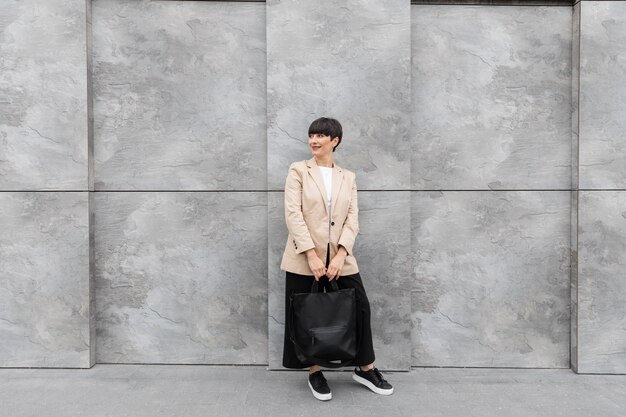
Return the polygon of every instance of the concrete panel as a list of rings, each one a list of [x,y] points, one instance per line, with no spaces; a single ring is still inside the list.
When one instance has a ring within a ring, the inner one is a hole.
[[[471,191],[412,192],[413,247],[415,275],[412,291],[413,347],[413,366],[542,367],[569,368],[570,285],[569,281],[570,215],[570,192],[531,191],[507,192]]]
[[[581,11],[580,22],[580,101],[579,105],[580,121],[580,187],[588,189],[603,189],[626,188],[626,105],[626,83],[624,82],[626,71],[626,1],[584,1],[579,6]]]
[[[0,197],[0,301],[0,367],[52,367],[85,368],[90,366],[90,344],[95,343],[90,337],[89,254],[88,193],[74,192],[1,192]]]
[[[579,104],[580,96],[579,92],[580,42],[580,2],[574,5],[573,13],[572,28],[573,33],[572,42],[572,145],[571,159],[572,163],[571,178],[572,189],[570,201],[571,212],[570,233],[570,310],[571,317],[570,330],[570,364],[573,371],[577,373],[578,361],[578,223],[579,155],[578,149],[579,141]]]
[[[267,198],[265,193],[106,192],[96,194],[96,294],[98,313],[96,324],[98,337],[97,362],[120,363],[193,363],[216,364],[267,364]]]
[[[87,72],[86,31],[86,0],[0,1],[0,190],[87,190],[88,159]]]
[[[456,5],[420,5],[411,7],[412,24],[412,106],[411,183],[413,189],[570,189],[571,94],[571,58],[572,10],[564,7],[529,7],[523,6],[495,7]]]
[[[577,191],[572,200],[572,231],[572,368],[578,373],[626,373],[626,322],[623,304],[624,287],[622,258],[624,251],[624,203],[626,140],[623,133],[626,126],[622,116],[626,110],[626,89],[623,84],[626,62],[623,58],[626,38],[626,4],[618,1],[584,1],[574,7],[574,69],[573,89],[579,94],[573,109],[575,115],[573,153],[578,158],[579,166],[572,174],[578,178]],[[594,193],[593,188],[603,189]]]
[[[171,1],[93,0],[93,37],[95,160],[95,188],[101,190],[258,190],[266,187],[266,117],[265,5],[261,3]]]
[[[578,280],[578,348],[577,369],[578,373],[595,373],[622,374],[626,373],[626,306],[624,302],[626,291],[626,264],[624,258],[626,251],[626,191],[579,191],[579,205],[578,246],[579,261]]]
[[[373,340],[376,358],[375,363],[380,369],[395,370],[408,370],[410,366],[411,337],[410,306],[410,292],[406,290],[411,287],[409,196],[409,192],[377,192],[359,191],[359,221],[360,231],[353,249],[359,266],[359,272],[370,302]],[[279,192],[268,193],[269,225],[269,361],[270,369],[283,369],[282,362],[285,313],[284,307],[285,287],[285,272],[279,269],[280,262],[287,238],[287,230],[284,217],[284,192]]]
[[[291,0],[267,0],[267,99],[268,187],[273,190],[283,190],[284,176],[291,162],[311,158],[308,146],[308,127],[313,120],[323,116],[336,118],[342,124],[344,137],[336,152],[338,164],[355,168],[361,189],[408,189],[410,176],[409,146],[410,108],[410,2],[403,0],[358,0],[347,2],[324,0],[314,2]]]
[[[268,199],[268,321],[268,347],[269,355],[268,360],[270,369],[283,369],[282,364],[285,316],[285,272],[280,269],[280,264],[288,233],[285,222],[284,207],[284,192],[268,192]]]

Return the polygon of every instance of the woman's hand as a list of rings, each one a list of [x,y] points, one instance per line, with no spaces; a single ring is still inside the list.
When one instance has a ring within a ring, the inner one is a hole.
[[[343,267],[347,253],[345,249],[341,245],[337,253],[330,262],[328,269],[326,274],[329,280],[330,281],[336,278],[339,279],[340,274]]]
[[[314,249],[310,249],[306,252],[307,256],[308,262],[309,267],[313,273],[316,281],[318,281],[322,276],[326,274],[326,269],[324,263],[317,255]]]

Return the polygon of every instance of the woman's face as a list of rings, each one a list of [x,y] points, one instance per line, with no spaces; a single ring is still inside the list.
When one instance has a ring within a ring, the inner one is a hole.
[[[333,150],[337,143],[339,139],[331,140],[329,135],[315,134],[309,134],[309,145],[313,155],[319,157],[324,157],[330,154],[332,154]]]

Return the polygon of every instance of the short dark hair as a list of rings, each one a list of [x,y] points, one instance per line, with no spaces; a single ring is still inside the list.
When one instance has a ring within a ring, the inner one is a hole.
[[[310,126],[308,130],[308,135],[315,134],[320,134],[330,136],[331,140],[338,136],[339,141],[333,149],[333,153],[341,142],[342,138],[342,126],[336,119],[324,117],[322,117],[313,121]]]

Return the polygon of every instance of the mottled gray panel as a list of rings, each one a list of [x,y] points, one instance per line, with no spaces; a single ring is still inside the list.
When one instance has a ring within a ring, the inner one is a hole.
[[[285,221],[284,208],[284,192],[268,192],[268,308],[268,337],[269,365],[270,369],[283,369],[282,364],[285,317],[285,272],[280,269],[280,264],[287,238],[288,232]]]
[[[570,325],[570,364],[573,371],[578,373],[578,314],[579,310],[578,301],[578,214],[579,210],[578,205],[579,191],[571,191],[570,198],[570,210],[571,215],[570,228],[570,316],[571,320]]]
[[[291,162],[311,158],[308,142],[308,127],[313,120],[323,116],[336,118],[343,125],[343,139],[336,152],[337,164],[353,167],[358,176],[361,189],[405,189],[409,187],[410,171],[409,151],[410,101],[410,2],[405,0],[353,0],[349,2],[322,1],[267,0],[267,94],[268,188],[276,190],[284,189],[284,176]]]
[[[466,366],[569,367],[569,340],[570,310],[569,265],[570,191],[544,191],[496,192],[486,191],[412,192],[413,251],[415,258],[415,279],[413,285],[413,366]]]
[[[626,1],[585,1],[579,5],[581,9],[580,106],[580,188],[626,188],[626,110]]]
[[[412,189],[495,189],[570,188],[571,98],[571,9],[559,7],[496,7],[452,5],[446,6],[412,6],[412,154],[411,163]]]
[[[1,192],[0,200],[0,366],[15,367],[90,367],[90,339],[89,318],[90,314],[89,285],[89,258],[88,193],[74,192]]]
[[[373,340],[376,358],[375,363],[378,368],[390,370],[406,370],[410,369],[411,337],[410,304],[410,293],[407,289],[411,287],[410,240],[410,192],[375,192],[359,191],[359,221],[360,231],[355,244],[354,251],[359,267],[359,272],[370,302]],[[284,214],[284,192],[269,193],[269,318],[269,365],[271,369],[282,369],[282,363],[285,311],[285,273],[279,267],[287,236]]]
[[[86,59],[87,71],[87,106],[86,110],[88,119],[87,139],[88,159],[88,191],[94,191],[94,154],[93,101],[94,96],[93,91],[93,65],[92,52],[93,48],[92,23],[92,0],[87,0],[86,3],[87,7],[86,14],[86,24],[87,32],[86,41],[87,55]]]
[[[88,222],[89,232],[88,238],[89,249],[88,247],[89,259],[88,258],[89,266],[89,331],[91,343],[90,344],[90,361],[89,366],[95,365],[96,361],[96,319],[97,315],[96,296],[95,288],[96,284],[95,253],[95,192],[88,192],[88,214],[89,218]]]
[[[0,190],[85,190],[87,186],[87,132],[88,128],[87,111],[86,6],[86,0],[35,0],[13,1],[0,1]]]
[[[362,254],[358,259],[361,276],[369,297],[372,311],[372,329],[376,350],[377,366],[389,370],[408,370],[411,365],[411,297],[410,290],[412,281],[411,248],[411,216],[410,192],[395,192],[389,191],[369,192],[363,191],[359,197],[360,213],[359,217],[360,229],[358,245],[354,252]]]
[[[140,1],[128,0],[93,1],[93,42],[95,153],[95,185],[97,189],[173,190],[188,189],[235,190],[258,190],[266,187],[266,132],[265,115],[266,78],[265,43],[265,6],[261,3]]]
[[[96,308],[95,279],[95,206],[94,177],[93,140],[93,79],[92,74],[93,70],[92,61],[92,0],[87,0],[86,22],[87,30],[87,90],[88,98],[87,105],[88,127],[88,191],[89,189],[88,198],[89,232],[89,296],[90,310],[89,319],[90,345],[90,361],[89,366],[96,365],[96,318],[97,312]]]
[[[579,234],[578,317],[578,373],[607,373],[622,374],[626,373],[626,305],[624,301],[626,292],[626,264],[624,258],[626,251],[626,191],[580,191]]]
[[[571,109],[572,113],[572,120],[571,127],[572,131],[571,150],[571,189],[576,191],[579,187],[579,116],[580,94],[579,87],[580,77],[580,73],[579,69],[580,65],[580,4],[576,4],[573,9],[572,30],[572,105]]]
[[[570,203],[571,208],[570,239],[571,243],[570,248],[570,312],[571,316],[570,331],[570,364],[574,372],[578,372],[578,199],[579,177],[578,173],[579,165],[578,143],[579,143],[578,121],[579,109],[579,77],[580,55],[580,4],[575,4],[573,11],[573,16],[572,29],[573,33],[572,42],[572,145],[571,159],[572,163],[571,178],[572,189]]]
[[[106,192],[96,194],[96,253],[98,362],[122,363],[267,364],[267,198],[265,193]]]

